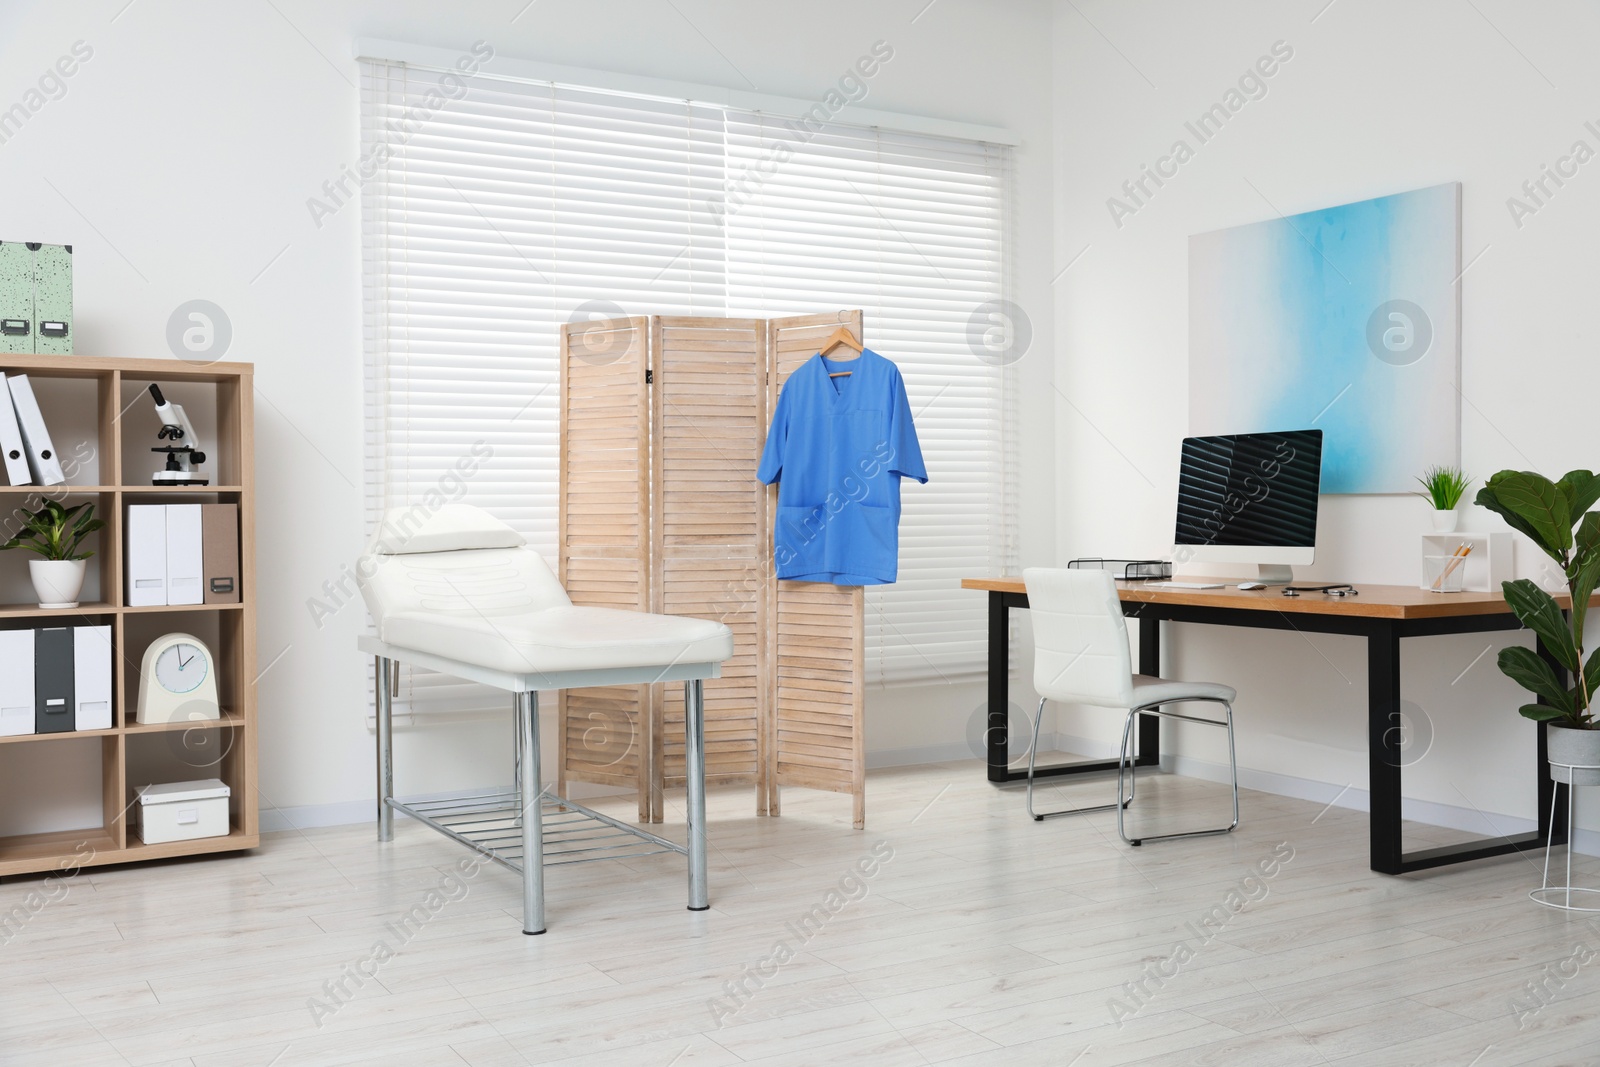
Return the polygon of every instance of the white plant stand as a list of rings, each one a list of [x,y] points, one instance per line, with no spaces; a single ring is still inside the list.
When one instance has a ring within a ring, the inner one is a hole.
[[[1552,792],[1550,825],[1554,826],[1554,815],[1560,787],[1565,784],[1568,791],[1566,866],[1565,884],[1557,886],[1549,885],[1550,859],[1554,844],[1547,842],[1542,886],[1529,892],[1529,898],[1542,905],[1571,912],[1600,913],[1600,906],[1580,906],[1573,903],[1574,895],[1584,899],[1600,901],[1600,888],[1577,887],[1572,884],[1572,852],[1571,839],[1574,832],[1574,784],[1557,781]],[[1598,765],[1575,765],[1552,763],[1551,767],[1564,767],[1570,771],[1585,770],[1600,770]]]

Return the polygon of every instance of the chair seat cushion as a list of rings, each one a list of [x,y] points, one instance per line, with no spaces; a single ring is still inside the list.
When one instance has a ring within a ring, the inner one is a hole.
[[[384,619],[379,636],[388,643],[491,669],[517,673],[546,673],[725,661],[733,655],[732,632],[717,621],[595,607],[565,606],[502,616],[411,611],[394,612]]]
[[[1231,704],[1236,699],[1236,689],[1218,683],[1181,681],[1141,675],[1133,675],[1134,705],[1139,707],[1162,703],[1196,699],[1223,701]]]

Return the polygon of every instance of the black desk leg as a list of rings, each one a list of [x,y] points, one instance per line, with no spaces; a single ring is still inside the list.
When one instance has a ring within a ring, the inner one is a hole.
[[[1402,760],[1403,722],[1401,714],[1400,636],[1393,623],[1380,623],[1368,634],[1368,684],[1370,824],[1370,868],[1388,874],[1402,874]]]
[[[1138,673],[1154,677],[1161,676],[1160,649],[1160,619],[1147,613],[1139,616],[1140,651]],[[1137,766],[1160,765],[1160,717],[1155,715],[1140,715],[1138,725]]]
[[[986,730],[987,776],[991,783],[1004,783],[1012,779],[1009,773],[1009,727],[1008,718],[1009,696],[1009,612],[1002,591],[990,591],[988,595],[988,659],[987,682],[988,725]]]

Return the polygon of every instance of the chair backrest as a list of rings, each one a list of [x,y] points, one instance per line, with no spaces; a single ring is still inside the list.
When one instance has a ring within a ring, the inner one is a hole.
[[[1024,572],[1035,644],[1034,688],[1042,698],[1112,708],[1130,708],[1133,702],[1132,670],[1126,625],[1112,576],[1107,571],[1086,569],[1028,568]]]
[[[385,637],[385,619],[400,612],[424,612],[454,616],[503,617],[572,604],[541,555],[526,546],[521,535],[479,508],[450,503],[432,511],[416,508],[390,508],[357,564],[362,595],[376,623],[379,638]]]

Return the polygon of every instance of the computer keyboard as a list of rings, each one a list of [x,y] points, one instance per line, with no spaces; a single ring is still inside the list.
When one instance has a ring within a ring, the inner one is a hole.
[[[1219,589],[1225,587],[1225,583],[1215,582],[1162,581],[1150,584],[1159,587],[1181,589]]]

